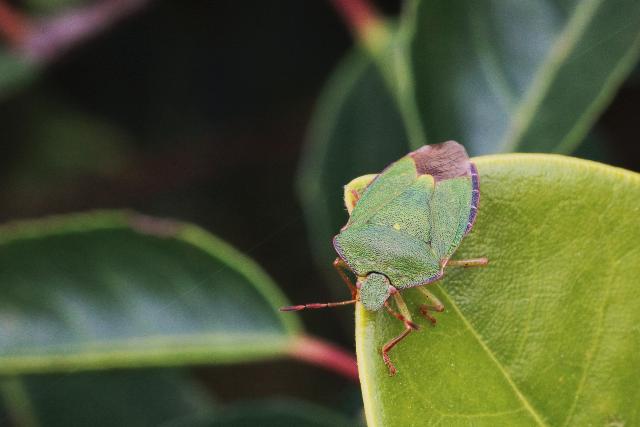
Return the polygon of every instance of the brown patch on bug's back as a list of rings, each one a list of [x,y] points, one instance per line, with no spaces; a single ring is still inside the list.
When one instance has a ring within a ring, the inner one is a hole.
[[[462,145],[454,141],[448,141],[443,143],[430,145],[426,145],[415,151],[409,154],[415,162],[418,173],[432,175],[435,181],[439,181],[462,176],[470,176],[470,167],[469,158],[465,149]]]

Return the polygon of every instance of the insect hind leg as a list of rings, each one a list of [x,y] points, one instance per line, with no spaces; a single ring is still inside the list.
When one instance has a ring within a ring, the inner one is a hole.
[[[442,312],[444,311],[444,306],[441,301],[430,292],[422,286],[417,288],[432,304],[424,304],[420,306],[420,311],[422,315],[426,318],[434,325],[437,323],[437,319],[429,313],[429,311]]]
[[[445,266],[456,267],[461,267],[465,268],[474,267],[483,267],[488,265],[489,262],[487,257],[482,257],[480,258],[460,260],[448,260]]]

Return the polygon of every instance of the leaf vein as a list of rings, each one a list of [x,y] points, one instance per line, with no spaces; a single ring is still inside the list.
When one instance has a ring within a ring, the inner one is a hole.
[[[466,328],[478,342],[487,355],[495,364],[513,390],[525,409],[530,413],[538,425],[546,427],[547,425],[531,404],[519,389],[507,371],[502,366],[495,355],[483,340],[479,333],[472,326],[446,291],[440,287],[442,294],[448,302],[448,304],[457,314]]]
[[[512,117],[511,122],[500,145],[502,151],[514,151],[517,147],[525,132],[542,103],[552,84],[553,79],[560,69],[564,60],[573,52],[581,36],[585,31],[603,0],[586,0],[577,5],[573,14],[555,40],[549,52],[536,73],[516,112]]]

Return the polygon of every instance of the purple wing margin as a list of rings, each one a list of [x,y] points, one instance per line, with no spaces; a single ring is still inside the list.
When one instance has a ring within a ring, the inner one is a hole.
[[[476,219],[477,214],[480,195],[479,186],[479,179],[477,169],[474,163],[470,163],[470,173],[472,181],[472,194],[470,210],[467,226],[466,225],[465,235],[469,233],[473,227]]]

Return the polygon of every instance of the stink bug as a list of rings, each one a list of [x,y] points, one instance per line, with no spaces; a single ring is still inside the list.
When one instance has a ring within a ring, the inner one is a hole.
[[[430,312],[442,312],[445,306],[423,286],[434,282],[443,277],[445,266],[485,266],[489,261],[485,258],[455,261],[450,258],[474,224],[479,203],[479,181],[476,167],[469,159],[463,146],[452,140],[441,144],[426,145],[391,164],[378,175],[366,175],[355,179],[345,186],[345,203],[350,216],[348,222],[332,240],[338,256],[333,265],[352,292],[351,300],[328,303],[317,303],[284,307],[281,311],[294,311],[347,305],[359,302],[369,311],[384,309],[404,324],[404,331],[382,347],[382,357],[392,376],[397,372],[387,353],[411,332],[420,328],[414,323],[400,292],[416,286],[431,303],[420,306],[420,313],[434,324],[436,320]],[[389,303],[390,296],[395,302],[400,312],[394,310]],[[356,277],[355,285],[350,278],[348,270]]]

